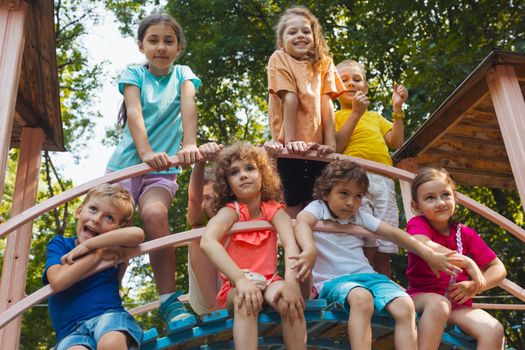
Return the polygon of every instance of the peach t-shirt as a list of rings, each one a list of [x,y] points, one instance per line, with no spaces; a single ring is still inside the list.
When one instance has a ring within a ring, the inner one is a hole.
[[[315,71],[309,61],[300,61],[295,59],[282,50],[276,50],[270,58],[268,63],[269,115],[270,131],[273,139],[284,144],[283,111],[283,105],[278,93],[282,91],[294,92],[298,98],[298,107],[296,123],[296,140],[323,144],[323,134],[321,118],[321,96],[328,93],[333,100],[345,91],[344,86],[331,59],[320,65],[319,69]]]

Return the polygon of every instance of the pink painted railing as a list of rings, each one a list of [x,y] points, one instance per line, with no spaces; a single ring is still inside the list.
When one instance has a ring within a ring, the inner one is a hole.
[[[0,238],[7,235],[14,230],[44,213],[84,194],[91,188],[104,183],[112,183],[130,177],[147,173],[151,171],[150,167],[144,164],[140,164],[129,168],[111,173],[66,191],[37,205],[10,219],[0,227]],[[280,157],[313,160],[331,161],[335,159],[349,159],[358,163],[368,170],[406,181],[411,182],[415,175],[410,172],[371,161],[338,154],[334,154],[327,157],[319,157],[314,150],[303,155],[289,154],[284,150]],[[205,228],[200,228],[146,242],[136,248],[128,249],[127,258],[131,258],[170,246],[181,246],[202,236]],[[458,193],[458,203],[490,220],[521,240],[525,243],[525,230],[504,217],[483,205],[463,195]],[[51,296],[55,292],[47,285],[21,300],[0,314],[0,328],[2,328],[12,320],[34,305]],[[235,223],[229,233],[256,230],[263,228],[272,228],[268,222],[247,222],[245,223]],[[499,286],[510,294],[525,302],[525,289],[506,279]],[[525,304],[485,304],[474,304],[474,306],[490,309],[525,310]],[[316,229],[324,231],[348,232],[343,228],[329,224],[318,224]],[[158,306],[155,302],[131,310],[133,314],[139,314]],[[104,262],[84,278],[111,266],[110,262]],[[173,164],[178,164],[178,158],[174,156],[170,158]]]

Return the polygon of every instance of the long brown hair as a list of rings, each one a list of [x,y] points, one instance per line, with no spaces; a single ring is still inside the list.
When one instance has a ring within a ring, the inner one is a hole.
[[[158,24],[163,23],[167,24],[172,27],[176,35],[179,48],[179,55],[176,57],[180,57],[186,46],[186,42],[183,30],[181,26],[178,21],[167,13],[158,12],[154,12],[148,16],[143,19],[140,23],[137,32],[137,42],[142,43],[144,39],[147,30],[150,26]],[[118,115],[118,123],[122,128],[126,125],[127,121],[127,109],[124,101],[123,101],[120,108]],[[149,66],[147,62],[144,66],[148,68]]]
[[[214,163],[213,170],[215,174],[215,179],[214,188],[217,195],[212,205],[213,209],[217,212],[228,203],[234,201],[235,197],[228,183],[228,176],[231,165],[235,160],[253,161],[257,167],[261,175],[261,201],[273,200],[278,202],[282,202],[283,198],[281,182],[276,170],[274,163],[270,161],[266,153],[259,148],[253,146],[246,142],[237,142],[224,148],[219,154]]]
[[[290,17],[303,16],[310,24],[314,38],[314,46],[312,50],[308,55],[307,59],[316,69],[321,64],[331,58],[330,50],[323,35],[321,26],[318,20],[306,7],[301,6],[297,6],[288,9],[282,14],[276,27],[276,45],[279,50],[283,45],[283,36],[286,28],[286,24]]]

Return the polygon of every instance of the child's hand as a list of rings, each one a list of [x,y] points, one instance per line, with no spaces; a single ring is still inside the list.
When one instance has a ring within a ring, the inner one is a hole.
[[[243,303],[245,304],[247,315],[257,315],[262,306],[263,301],[263,297],[261,292],[259,288],[253,283],[247,279],[243,277],[240,281],[236,283],[236,287],[240,301],[237,308],[241,309]]]
[[[199,151],[199,148],[194,144],[190,144],[186,145],[182,145],[184,146],[177,152],[177,155],[179,159],[179,164],[184,168],[196,162],[201,159],[201,155]]]
[[[156,171],[167,170],[171,167],[171,162],[169,156],[164,152],[160,152],[156,153],[152,151],[150,151],[143,154],[141,158],[143,162],[147,164],[151,167]]]
[[[369,101],[367,96],[364,92],[360,91],[357,91],[354,96],[352,100],[352,111],[353,115],[355,113],[359,118],[364,114],[368,107],[370,102]]]
[[[480,270],[478,266],[472,259],[465,256],[463,256],[466,261],[467,261],[467,265],[465,268],[466,272],[471,276],[472,280],[472,281],[476,283],[476,287],[478,291],[482,290],[486,285],[486,283],[487,283],[482,271]]]
[[[455,283],[449,287],[447,293],[451,300],[455,301],[459,304],[463,304],[469,299],[476,295],[479,290],[477,281],[468,280],[470,281],[464,281]]]
[[[394,90],[392,96],[392,102],[394,110],[395,111],[401,111],[402,107],[402,106],[407,99],[408,97],[408,91],[403,85],[399,85],[395,84],[394,86]]]
[[[297,260],[291,267],[292,270],[297,270],[297,274],[296,278],[303,282],[307,280],[311,275],[312,270],[316,260],[317,253],[315,249],[307,249],[302,252],[298,255],[294,256],[290,256],[289,259]]]
[[[75,259],[83,256],[90,253],[91,251],[85,244],[81,243],[67,253],[61,257],[61,263],[64,264],[73,264]]]
[[[440,272],[444,272],[450,275],[454,276],[463,270],[457,266],[453,263],[455,262],[457,263],[463,260],[459,257],[458,257],[456,252],[440,253],[432,251],[429,257],[425,259],[436,276],[439,278]]]
[[[295,282],[285,281],[281,288],[279,289],[274,297],[273,301],[277,306],[281,315],[286,315],[289,319],[291,324],[293,325],[294,320],[298,319],[301,320],[304,316],[305,303],[300,290],[299,284]]]
[[[106,248],[101,248],[97,249],[97,253],[99,254],[100,260],[105,261],[111,261],[113,265],[117,264],[120,260],[122,260],[126,261],[127,260],[125,252],[125,248],[121,247],[108,247]]]
[[[328,155],[335,152],[335,147],[331,145],[322,145],[316,142],[311,142],[307,143],[308,150],[317,150],[317,154],[320,155]]]
[[[221,144],[217,144],[216,142],[208,142],[198,147],[199,150],[202,156],[205,160],[213,161],[218,153],[225,147]]]
[[[308,145],[303,141],[290,141],[286,143],[286,149],[291,153],[302,153],[308,151],[309,149]]]
[[[267,153],[271,156],[275,157],[283,150],[284,146],[279,142],[272,140],[268,140],[270,141],[266,141],[263,146]]]

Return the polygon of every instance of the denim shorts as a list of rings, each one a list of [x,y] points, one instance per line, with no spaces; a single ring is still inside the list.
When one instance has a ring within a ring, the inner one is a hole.
[[[143,175],[134,177],[123,180],[117,183],[125,188],[132,196],[136,204],[138,204],[141,196],[146,192],[151,189],[155,187],[159,187],[164,189],[169,192],[172,198],[174,197],[178,189],[178,185],[176,181],[177,175],[175,174],[154,174],[151,173]]]
[[[326,299],[328,303],[337,303],[344,306],[345,310],[350,311],[347,301],[347,297],[351,290],[357,287],[361,287],[366,289],[372,294],[374,303],[374,314],[384,316],[390,315],[385,308],[390,302],[399,297],[409,297],[409,295],[397,284],[384,275],[377,273],[363,273],[361,274],[345,275],[332,279],[325,283],[319,295],[319,298]]]
[[[88,320],[80,321],[77,324],[77,328],[61,340],[59,344],[58,343],[54,350],[65,350],[75,345],[81,345],[93,350],[96,350],[98,342],[103,335],[112,331],[121,331],[131,338],[133,342],[129,349],[138,349],[142,340],[143,332],[141,328],[130,314],[125,311],[108,311],[108,312]]]

